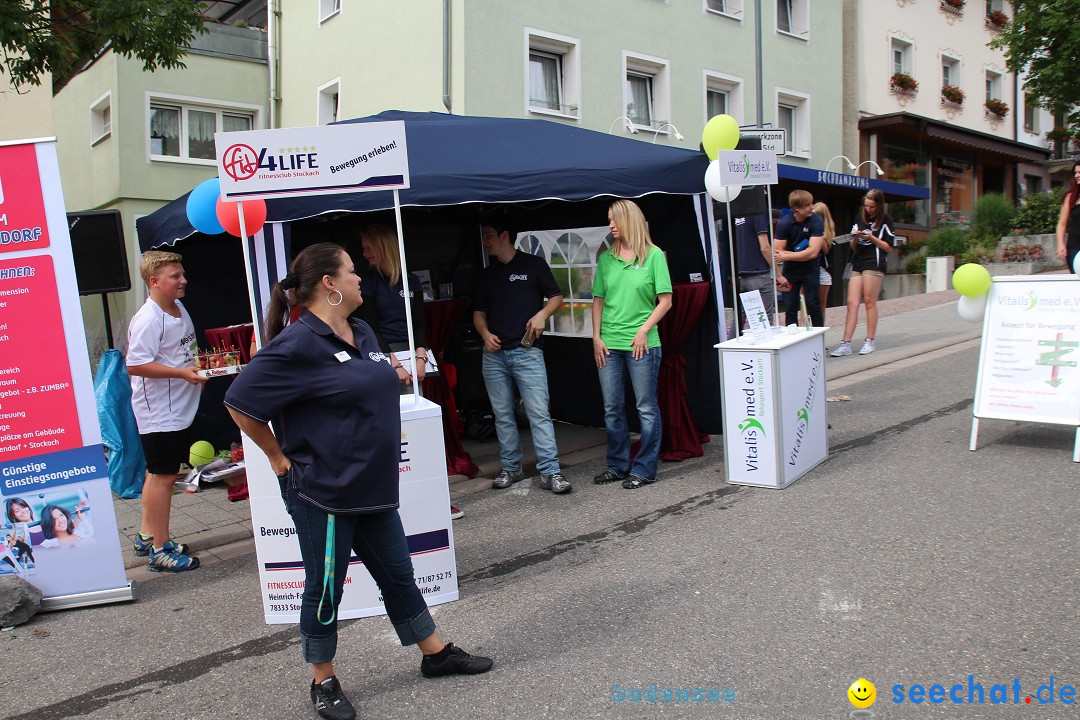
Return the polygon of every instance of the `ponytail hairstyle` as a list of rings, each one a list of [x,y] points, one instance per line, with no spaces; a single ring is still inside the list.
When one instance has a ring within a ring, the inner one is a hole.
[[[813,210],[814,213],[822,217],[824,225],[824,239],[826,250],[830,247],[835,237],[835,224],[827,205],[822,202],[814,203]]]
[[[391,287],[395,287],[401,278],[401,263],[398,244],[398,239],[395,231],[384,225],[375,224],[365,227],[360,233],[361,241],[370,248],[375,260],[374,264],[377,270],[387,278]]]
[[[291,308],[298,305],[306,305],[320,288],[322,279],[326,275],[335,276],[343,264],[344,249],[335,243],[317,243],[306,248],[299,253],[292,262],[288,274],[272,287],[266,325],[267,340],[271,340],[283,330]]]
[[[865,204],[863,204],[860,210],[860,216],[863,223],[872,228],[883,221],[885,213],[885,199],[884,194],[881,190],[875,189],[870,189],[864,196],[863,200],[871,200],[875,202],[877,206],[877,212],[874,218],[871,220],[866,213]]]
[[[609,207],[614,223],[621,233],[617,243],[623,244],[634,253],[634,263],[639,265],[644,263],[650,248],[655,247],[652,241],[645,218],[639,206],[631,200],[621,199],[613,202]],[[616,254],[616,244],[609,249],[612,254]]]

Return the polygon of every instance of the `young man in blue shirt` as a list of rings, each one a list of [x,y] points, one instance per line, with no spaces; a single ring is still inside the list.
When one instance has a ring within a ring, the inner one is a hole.
[[[792,213],[781,218],[775,231],[776,261],[784,263],[782,273],[791,286],[784,293],[786,324],[796,324],[798,320],[800,290],[804,291],[807,310],[813,326],[824,327],[824,319],[819,297],[820,267],[817,259],[824,246],[824,224],[821,217],[813,213],[813,199],[811,194],[804,190],[793,190],[789,196],[789,203]]]

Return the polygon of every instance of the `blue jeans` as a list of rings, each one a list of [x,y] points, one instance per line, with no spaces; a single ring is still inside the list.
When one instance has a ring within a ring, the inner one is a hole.
[[[819,266],[815,261],[810,269],[788,270],[786,264],[783,273],[784,277],[791,283],[791,289],[783,293],[786,325],[797,324],[800,305],[800,288],[804,295],[808,313],[813,327],[824,327],[824,319],[820,301],[819,289],[820,285],[820,273]]]
[[[652,348],[639,360],[634,360],[631,350],[609,350],[605,366],[597,369],[604,401],[608,469],[621,476],[631,473],[651,482],[656,480],[662,429],[657,394],[658,375],[662,354],[661,347]],[[641,432],[641,447],[631,466],[629,432],[626,419],[624,378],[628,373],[634,393]]]
[[[302,598],[300,617],[301,648],[305,661],[312,664],[332,661],[337,653],[337,612],[352,552],[361,560],[381,591],[385,608],[402,645],[414,644],[430,636],[436,629],[423,596],[416,585],[406,538],[397,510],[368,514],[335,516],[335,557],[333,607],[335,620],[325,625],[317,618],[319,602],[323,592],[327,513],[298,499],[296,487],[283,487],[283,498],[296,528],[305,571],[305,586]],[[323,620],[331,616],[328,596],[321,611]]]
[[[518,348],[490,352],[485,349],[483,356],[483,377],[493,412],[500,449],[501,468],[514,473],[521,468],[522,450],[514,412],[514,384],[516,384],[529,420],[539,473],[545,474],[561,472],[553,426],[549,412],[549,391],[543,351],[538,348]]]

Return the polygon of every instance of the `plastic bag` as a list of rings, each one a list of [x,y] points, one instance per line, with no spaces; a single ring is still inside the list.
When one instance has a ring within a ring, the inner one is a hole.
[[[118,350],[110,349],[102,355],[94,382],[95,398],[103,443],[108,451],[108,466],[110,485],[113,492],[122,498],[140,498],[145,475],[146,463],[136,422],[131,405],[131,389],[124,358]]]

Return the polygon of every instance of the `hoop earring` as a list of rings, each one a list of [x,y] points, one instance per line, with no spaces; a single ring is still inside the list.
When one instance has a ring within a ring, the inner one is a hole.
[[[327,303],[332,306],[336,306],[340,305],[343,301],[343,297],[340,291],[335,289],[328,292],[327,295]],[[330,299],[333,293],[337,293],[338,297],[338,301],[333,303]]]

